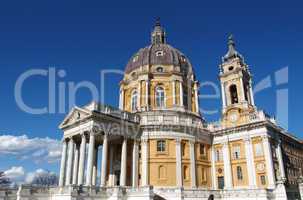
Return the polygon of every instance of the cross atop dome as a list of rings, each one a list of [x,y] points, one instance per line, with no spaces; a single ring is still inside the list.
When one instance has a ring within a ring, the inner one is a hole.
[[[151,34],[151,40],[152,44],[162,44],[166,43],[166,34],[162,26],[161,27],[160,17],[157,17],[156,22],[154,28],[154,29]]]

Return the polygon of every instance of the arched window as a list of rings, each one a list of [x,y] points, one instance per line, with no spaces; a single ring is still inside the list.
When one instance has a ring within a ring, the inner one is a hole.
[[[240,166],[237,166],[237,179],[239,180],[243,180],[243,176],[242,169]]]
[[[231,100],[231,104],[239,103],[238,102],[238,98],[237,89],[236,85],[231,85],[229,89],[230,91]]]
[[[156,68],[156,71],[161,73],[165,70],[162,69],[164,68],[160,66]]]
[[[131,98],[131,109],[132,111],[136,111],[137,110],[137,106],[138,94],[136,90],[134,91],[133,92]]]
[[[165,107],[165,98],[164,89],[161,87],[157,87],[156,90],[155,94],[156,98],[156,107],[161,108]]]

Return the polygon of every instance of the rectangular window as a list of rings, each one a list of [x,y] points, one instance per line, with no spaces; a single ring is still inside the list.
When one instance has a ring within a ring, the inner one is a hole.
[[[158,140],[157,143],[157,151],[160,152],[165,152],[166,150],[166,144],[165,140]]]
[[[222,149],[216,149],[216,159],[214,159],[218,162],[223,160],[223,154]]]
[[[241,151],[240,148],[241,150],[240,146],[234,146],[233,149],[233,159],[240,159],[241,155]]]
[[[243,179],[243,175],[242,168],[239,166],[237,166],[237,179],[240,181],[244,180]]]
[[[200,144],[200,155],[205,155],[205,145],[204,144]]]
[[[182,143],[182,147],[181,152],[182,150],[182,156],[184,157],[185,156],[185,152],[186,144],[184,143]]]
[[[258,158],[258,156],[263,156],[263,151],[262,144],[261,143],[257,143],[253,146],[255,146],[255,154]]]

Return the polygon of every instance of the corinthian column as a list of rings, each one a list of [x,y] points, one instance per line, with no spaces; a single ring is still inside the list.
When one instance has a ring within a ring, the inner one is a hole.
[[[180,106],[184,106],[183,99],[183,88],[182,83],[183,82],[179,81],[179,91],[180,89],[179,94],[180,102]]]
[[[279,165],[280,174],[280,178],[283,182],[286,178],[285,169],[284,167],[283,156],[281,148],[281,140],[279,140],[276,148],[276,154],[278,159]]]
[[[138,143],[135,139],[134,142],[133,147],[132,164],[132,185],[133,187],[137,187],[138,185]]]
[[[107,154],[108,148],[108,136],[106,135],[104,135],[103,143],[102,148],[102,156],[101,173],[101,182],[100,182],[102,187],[105,186],[106,180],[107,164],[107,156],[108,152]]]
[[[178,187],[182,187],[183,178],[182,177],[182,165],[181,148],[181,141],[182,140],[178,139],[176,141],[176,182]]]
[[[73,138],[70,138],[68,146],[68,154],[67,167],[67,171],[66,176],[65,185],[70,185],[71,183],[72,168],[73,162],[74,145]]]
[[[122,110],[124,109],[124,89],[122,88],[120,89],[119,104],[119,109]]]
[[[95,136],[94,132],[90,132],[89,146],[88,153],[87,165],[86,184],[87,186],[91,186],[92,185],[92,181],[93,165],[94,156],[95,140]]]
[[[223,144],[223,153],[224,169],[224,174],[225,184],[225,188],[228,189],[232,188],[233,184],[232,186],[232,174],[230,160],[230,156],[229,145],[227,141]]]
[[[74,161],[73,172],[73,176],[72,180],[74,181],[72,181],[73,185],[76,185],[77,184],[78,174],[79,158],[79,145],[75,144],[74,157]]]
[[[147,110],[149,110],[149,80],[146,80],[146,87],[145,91],[146,95],[145,93],[146,97],[145,95],[145,101]]]
[[[190,154],[191,170],[191,179],[192,183],[191,184],[192,188],[196,188],[197,187],[196,180],[196,166],[195,151],[195,143],[194,141],[190,141]]]
[[[93,166],[92,181],[92,185],[95,186],[96,186],[97,177],[98,167],[98,148],[96,145],[94,149],[93,162]]]
[[[84,133],[81,136],[80,153],[79,163],[78,180],[78,185],[83,185],[84,175],[85,158],[86,144],[86,137]]]
[[[127,165],[127,140],[128,139],[124,138],[122,146],[121,159],[121,167],[120,182],[120,186],[126,186],[126,181]]]
[[[141,79],[139,82],[138,89],[137,104],[138,109],[140,112],[141,108]]]
[[[249,90],[250,96],[249,94],[250,97],[251,103],[254,107],[255,106],[254,97],[252,86],[252,82],[250,79],[249,86]]]
[[[226,99],[225,92],[224,83],[221,83],[221,88],[222,102],[222,106],[224,110],[226,106]]]
[[[273,165],[272,152],[271,148],[271,144],[269,140],[269,136],[267,135],[262,138],[263,140],[264,156],[265,156],[266,164],[267,173],[268,181],[268,188],[274,188],[275,186],[274,170]]]
[[[172,83],[172,91],[173,105],[176,105],[176,91],[175,80],[173,80]]]
[[[195,83],[194,91],[195,99],[195,108],[197,113],[199,113],[199,106],[198,91],[198,85],[199,84]]]
[[[216,171],[215,160],[216,162],[215,158],[216,160],[215,155],[215,150],[214,143],[211,148],[211,160],[212,158],[211,162],[212,176],[212,185],[213,189],[217,189],[217,182]]]
[[[149,182],[149,162],[148,164],[149,156],[149,146],[148,141],[147,139],[143,139],[141,144],[142,146],[142,154],[141,152],[142,158],[142,186],[148,186]]]
[[[67,146],[67,142],[64,138],[63,142],[62,153],[61,159],[60,172],[59,185],[60,187],[64,186],[65,168],[66,170],[66,160]]]
[[[256,173],[255,168],[254,157],[252,145],[251,140],[250,138],[245,138],[245,151],[246,155],[247,167],[248,175],[249,185],[251,188],[255,188],[256,186]]]

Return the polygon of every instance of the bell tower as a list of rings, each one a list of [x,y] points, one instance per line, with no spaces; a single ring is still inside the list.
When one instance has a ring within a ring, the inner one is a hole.
[[[252,76],[248,68],[248,66],[245,62],[243,56],[236,51],[236,47],[232,34],[228,39],[228,51],[226,55],[222,58],[222,63],[220,66],[220,74],[219,76],[221,85],[222,99],[222,123],[226,126],[230,126],[239,125],[247,122],[249,114],[256,111],[254,102],[254,98],[252,88]]]

